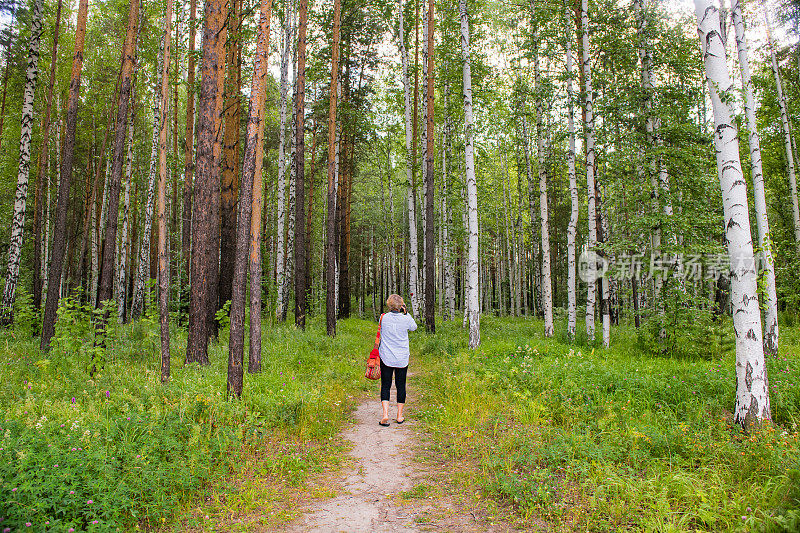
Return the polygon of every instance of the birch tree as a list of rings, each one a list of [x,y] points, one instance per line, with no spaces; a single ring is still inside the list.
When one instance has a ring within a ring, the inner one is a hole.
[[[133,166],[133,138],[135,121],[136,99],[135,81],[131,93],[131,101],[135,103],[130,108],[130,119],[128,123],[124,198],[123,203],[123,217],[120,244],[120,251],[117,272],[117,281],[115,287],[115,298],[117,302],[119,320],[123,322],[126,318],[126,270],[129,252],[129,241],[128,243],[130,218],[130,195]],[[138,60],[134,70],[134,81],[138,67]]]
[[[766,25],[768,45],[770,51],[771,63],[776,85],[777,98],[781,116],[781,120],[784,136],[784,141],[786,156],[787,171],[790,188],[792,207],[792,216],[796,245],[796,253],[800,256],[800,207],[798,204],[798,193],[797,188],[794,157],[792,147],[792,139],[788,115],[786,99],[783,90],[781,78],[774,44],[771,35],[771,27],[768,13],[765,9],[764,14]]]
[[[77,114],[80,95],[81,74],[83,65],[83,57],[88,9],[88,0],[80,0],[78,7],[75,30],[73,59],[71,73],[64,142],[62,148],[62,158],[58,191],[51,260],[48,275],[49,280],[40,345],[43,351],[49,350],[51,338],[54,334],[57,311],[61,290],[62,269],[67,245],[67,215],[69,204],[69,196],[75,148],[75,134],[77,126]]]
[[[758,302],[755,263],[750,229],[747,191],[740,163],[738,134],[728,95],[733,87],[728,72],[718,8],[709,0],[695,0],[697,22],[708,87],[714,112],[715,132],[714,138],[718,173],[723,202],[726,241],[730,262],[731,296],[736,344],[736,401],[733,419],[747,429],[771,418],[767,373],[761,337],[761,318]]]
[[[42,129],[42,144],[39,154],[34,219],[34,255],[33,278],[33,304],[36,311],[41,308],[43,281],[46,276],[47,254],[43,253],[46,249],[48,240],[46,231],[43,240],[42,223],[42,213],[43,203],[42,192],[47,178],[47,204],[49,212],[50,191],[48,174],[49,158],[49,141],[51,125],[51,115],[54,93],[56,69],[58,56],[58,48],[63,0],[58,0],[54,30],[47,97]],[[44,216],[45,220],[49,223],[49,216]],[[60,108],[56,120],[60,117]]]
[[[144,304],[145,279],[150,271],[150,249],[152,225],[154,209],[157,169],[158,147],[158,137],[160,129],[161,115],[161,99],[158,97],[162,81],[161,74],[163,67],[165,48],[165,43],[162,35],[157,64],[157,76],[154,92],[155,96],[153,100],[152,116],[151,150],[147,184],[147,193],[144,212],[145,216],[142,239],[141,239],[131,307],[131,316],[133,320],[138,320],[143,310]]]
[[[755,101],[748,57],[748,44],[740,0],[735,0],[732,9],[732,19],[735,29],[738,55],[744,93],[744,104],[749,132],[748,140],[749,144],[754,203],[760,250],[763,258],[761,274],[764,280],[763,302],[764,310],[764,347],[766,352],[772,355],[777,354],[779,334],[778,327],[778,313],[773,251],[767,212],[760,144],[760,137],[758,132],[755,111]]]
[[[327,189],[326,194],[327,202],[325,255],[326,259],[325,271],[326,291],[326,330],[328,335],[335,336],[336,332],[336,314],[337,310],[336,291],[336,241],[335,237],[336,227],[336,161],[337,101],[338,94],[337,83],[339,76],[339,52],[341,21],[341,0],[335,0],[332,34],[330,91],[328,119],[328,152],[327,175]],[[402,5],[400,15],[402,22]]]
[[[587,249],[588,253],[587,272],[586,332],[590,343],[594,341],[595,331],[595,312],[597,267],[595,249],[597,242],[595,179],[595,139],[593,107],[593,91],[592,86],[589,40],[588,0],[581,0],[582,60],[582,66],[584,75],[585,105],[586,109],[585,115],[586,160],[588,228]]]
[[[426,52],[427,66],[426,119],[425,184],[425,209],[426,213],[425,240],[426,271],[425,276],[425,314],[426,332],[435,333],[435,250],[434,227],[434,88],[435,73],[434,68],[435,0],[428,0],[427,27],[427,44]]]
[[[419,303],[417,291],[418,283],[418,246],[416,229],[415,204],[413,180],[414,162],[414,140],[412,122],[412,111],[410,82],[408,72],[408,54],[405,42],[403,23],[403,11],[402,0],[399,1],[399,40],[403,74],[405,121],[406,163],[408,186],[407,202],[408,206],[409,241],[409,290],[413,315],[418,317]]]
[[[461,35],[460,39],[463,59],[463,96],[465,119],[465,166],[468,212],[468,231],[469,235],[468,256],[468,287],[467,308],[469,316],[469,348],[476,348],[480,343],[480,322],[478,245],[478,224],[477,187],[474,163],[474,126],[472,104],[472,91],[469,16],[467,10],[466,0],[459,0],[460,24]]]
[[[288,69],[292,46],[294,0],[286,0],[283,48],[281,58],[280,99],[280,122],[278,156],[277,224],[276,263],[276,282],[277,292],[276,317],[280,323],[286,319],[286,295],[284,289],[286,274],[286,263],[285,224],[287,216],[286,195],[286,131],[288,88]]]
[[[571,48],[572,34],[568,24],[565,25],[568,32],[565,42],[566,68],[567,74],[566,84],[568,112],[567,116],[569,141],[568,156],[568,169],[571,211],[567,234],[568,272],[567,288],[568,296],[568,334],[571,340],[575,340],[577,316],[576,267],[576,238],[579,214],[579,201],[575,163],[576,137],[574,118],[573,62]],[[569,11],[565,16],[569,21]]]
[[[17,282],[19,275],[29,177],[31,145],[33,130],[34,99],[39,70],[38,66],[40,42],[42,31],[42,0],[34,0],[31,18],[31,32],[29,40],[25,87],[23,99],[19,151],[18,172],[14,208],[11,224],[11,232],[8,261],[8,267],[0,317],[0,323],[11,323]]]

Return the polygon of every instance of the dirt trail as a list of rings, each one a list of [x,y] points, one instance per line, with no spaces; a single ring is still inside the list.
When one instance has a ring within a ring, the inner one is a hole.
[[[443,489],[439,481],[450,474],[413,459],[419,450],[421,440],[420,429],[414,418],[414,403],[423,401],[414,389],[409,388],[411,407],[406,410],[406,420],[402,425],[395,423],[396,405],[393,401],[390,407],[390,427],[383,427],[378,424],[381,414],[381,407],[377,398],[371,398],[361,403],[354,412],[355,424],[343,432],[342,436],[352,443],[351,454],[353,461],[336,488],[338,495],[330,499],[314,502],[300,518],[289,524],[285,531],[292,533],[321,532],[329,533],[350,532],[420,532],[424,531],[479,532],[504,532],[516,530],[488,515],[482,505],[477,506],[464,494],[454,495]],[[391,396],[395,397],[394,387]]]
[[[354,413],[356,424],[342,434],[353,446],[351,453],[355,460],[354,467],[343,480],[339,496],[318,503],[287,529],[292,532],[419,531],[414,525],[414,517],[395,502],[395,497],[399,492],[410,489],[413,484],[411,459],[412,453],[411,444],[414,421],[410,419],[402,425],[396,423],[391,415],[389,428],[378,425],[381,414],[380,404],[374,399],[361,404]],[[393,404],[393,410],[396,415],[396,408]]]

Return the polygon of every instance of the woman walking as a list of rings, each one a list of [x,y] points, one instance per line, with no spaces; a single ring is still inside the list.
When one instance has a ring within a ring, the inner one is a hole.
[[[406,379],[409,360],[409,343],[408,332],[416,330],[418,326],[413,318],[407,314],[406,308],[403,298],[396,294],[391,294],[386,302],[389,312],[381,316],[380,345],[379,349],[381,372],[381,388],[382,418],[379,424],[383,426],[389,426],[389,419],[388,414],[391,384],[393,374],[397,391],[397,413],[396,422],[401,425],[404,421],[403,411],[406,399]]]

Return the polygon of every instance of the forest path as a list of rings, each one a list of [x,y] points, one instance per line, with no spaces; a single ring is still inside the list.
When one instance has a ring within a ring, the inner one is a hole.
[[[351,443],[352,463],[337,483],[337,497],[314,502],[303,515],[287,526],[286,531],[293,533],[318,532],[332,533],[345,532],[419,532],[423,531],[490,532],[510,531],[507,526],[493,523],[476,509],[469,509],[470,504],[462,498],[454,499],[442,490],[437,480],[449,475],[446,470],[438,471],[431,465],[413,459],[421,451],[422,441],[421,428],[414,418],[414,404],[422,401],[415,389],[409,386],[409,399],[412,403],[406,410],[406,421],[402,424],[395,423],[396,403],[390,403],[390,427],[380,426],[381,406],[377,398],[371,398],[360,403],[354,412],[355,424],[342,432],[342,438]],[[395,398],[394,387],[390,397]]]

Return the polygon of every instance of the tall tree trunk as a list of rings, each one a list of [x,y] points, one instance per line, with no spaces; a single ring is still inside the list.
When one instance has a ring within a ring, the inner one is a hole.
[[[538,41],[539,37],[536,2],[535,0],[531,0],[531,5],[534,28],[534,85],[536,93],[535,103],[536,116],[537,143],[541,233],[542,279],[541,289],[542,293],[542,304],[544,315],[544,337],[550,337],[554,335],[550,248],[549,231],[549,219],[547,193],[547,180],[545,135],[543,125],[543,110],[542,101],[545,96],[542,90],[539,63]]]
[[[213,332],[213,323],[216,304],[218,274],[220,187],[219,165],[220,161],[220,139],[218,134],[223,101],[222,83],[225,77],[225,45],[227,33],[227,15],[224,4],[219,0],[207,0],[205,4],[201,85],[198,106],[199,120],[198,124],[196,166],[192,219],[192,243],[191,288],[186,357],[186,363],[208,364],[208,342]]]
[[[747,191],[740,163],[738,135],[730,103],[720,95],[727,94],[733,87],[728,73],[718,8],[709,0],[694,0],[708,86],[713,107],[715,123],[715,142],[718,174],[722,193],[725,229],[730,265],[734,328],[736,339],[736,378],[737,386],[734,420],[747,429],[771,418],[768,381],[761,338],[761,319],[758,301],[754,255],[750,230]]]
[[[119,200],[124,160],[125,139],[127,131],[128,108],[130,101],[138,31],[139,13],[139,0],[131,0],[125,44],[124,48],[119,101],[117,115],[111,174],[107,179],[108,199],[107,226],[103,248],[103,259],[99,282],[98,303],[113,299],[114,272],[116,251],[116,238],[118,223]],[[104,329],[108,317],[104,317],[101,323],[100,330]]]
[[[71,176],[74,159],[76,126],[82,68],[88,6],[88,0],[80,0],[78,8],[75,35],[74,53],[71,74],[69,98],[67,107],[66,128],[62,150],[61,177],[59,184],[53,240],[52,255],[48,276],[49,280],[40,346],[41,350],[48,350],[55,330],[56,317],[60,294],[64,258],[66,250],[67,220]]]
[[[576,137],[574,118],[573,67],[572,51],[571,50],[572,33],[569,29],[565,40],[566,52],[567,89],[568,109],[568,129],[569,135],[568,166],[569,184],[571,205],[570,218],[567,235],[568,273],[568,321],[567,328],[570,339],[574,341],[576,332],[577,315],[576,266],[576,238],[580,207],[579,202],[575,163]],[[571,25],[565,24],[567,29]],[[569,18],[569,13],[567,13],[567,21]]]
[[[595,140],[593,106],[593,91],[592,87],[588,28],[588,0],[581,0],[582,60],[585,89],[585,108],[586,163],[588,210],[588,229],[587,250],[588,254],[587,283],[586,328],[589,342],[593,344],[595,333],[595,311],[597,270],[595,246],[597,242],[595,180]]]
[[[54,30],[50,69],[50,73],[45,112],[42,128],[42,143],[38,160],[37,182],[35,200],[34,225],[34,256],[33,279],[33,301],[34,309],[38,311],[41,307],[42,299],[42,278],[47,262],[46,254],[41,253],[46,246],[47,238],[43,240],[42,229],[42,214],[43,206],[42,189],[47,186],[48,210],[50,194],[48,173],[49,163],[48,159],[49,151],[49,140],[51,124],[51,114],[55,82],[55,77],[57,62],[61,15],[63,0],[58,0]],[[49,222],[49,217],[45,219]]]
[[[239,49],[241,45],[240,29],[241,19],[241,0],[230,0],[230,28],[227,46],[227,79],[225,85],[224,108],[224,134],[221,179],[221,192],[220,215],[221,215],[219,292],[218,309],[222,309],[226,302],[231,300],[236,250],[237,218],[237,203],[239,191],[241,100],[241,83],[239,55]]]
[[[336,250],[335,246],[336,218],[336,141],[337,119],[337,81],[339,77],[339,67],[341,20],[341,0],[334,0],[334,13],[332,33],[330,97],[329,102],[328,125],[327,188],[326,241],[326,256],[325,269],[326,291],[326,331],[329,336],[336,336]],[[402,22],[402,8],[400,16]]]
[[[774,44],[772,40],[768,12],[765,10],[764,14],[766,23],[768,43],[770,50],[772,68],[775,79],[778,103],[781,115],[787,164],[787,170],[790,187],[792,206],[792,216],[796,245],[796,253],[800,256],[800,208],[798,205],[798,195],[795,170],[795,163],[793,155],[791,133],[788,115],[786,98],[783,92],[782,84]]]
[[[425,286],[425,312],[426,330],[431,333],[435,333],[435,246],[434,223],[434,78],[434,35],[435,31],[434,0],[429,0],[428,18],[427,77],[427,110],[426,119],[427,129],[426,170],[425,178],[426,194],[426,208],[425,247],[426,263]]]
[[[399,41],[403,73],[405,119],[406,157],[406,168],[408,183],[408,193],[407,197],[409,229],[409,266],[411,310],[414,316],[418,316],[419,308],[418,296],[416,288],[418,284],[418,262],[417,253],[418,249],[415,211],[414,170],[416,155],[416,145],[415,141],[416,131],[416,70],[415,74],[415,89],[413,115],[412,120],[411,93],[408,71],[408,55],[404,38],[402,0],[400,1]]]
[[[159,312],[161,351],[161,373],[160,378],[162,383],[167,383],[170,376],[170,343],[169,320],[169,284],[168,239],[166,215],[167,151],[167,136],[168,126],[167,119],[169,92],[169,63],[171,40],[171,24],[173,0],[167,0],[164,21],[164,57],[162,63],[160,95],[161,103],[161,112],[158,155],[159,159],[158,202],[158,275],[159,297]]]
[[[732,10],[732,18],[735,28],[739,62],[745,96],[745,110],[749,131],[749,142],[754,201],[759,242],[759,246],[763,259],[761,275],[764,279],[764,350],[771,355],[777,355],[779,338],[778,323],[778,314],[773,253],[766,204],[760,142],[755,113],[755,101],[748,57],[748,45],[740,0],[735,0]]]
[[[308,0],[300,0],[298,11],[298,65],[296,99],[295,125],[297,146],[295,156],[296,165],[295,188],[295,240],[294,244],[295,292],[295,325],[305,330],[308,281],[308,274],[305,269],[306,265],[305,246],[305,219],[304,215],[305,205],[305,99],[306,41],[308,19],[307,14]]]
[[[145,205],[145,218],[143,226],[143,236],[140,244],[139,257],[135,278],[131,311],[132,320],[138,320],[143,310],[144,304],[145,278],[150,273],[151,257],[151,240],[153,221],[156,181],[158,150],[158,137],[160,129],[161,113],[160,109],[161,99],[157,97],[153,100],[152,115],[151,151],[148,176],[147,197]],[[162,35],[157,65],[157,78],[154,93],[159,94],[162,81],[160,77],[163,69],[164,53],[164,40]]]
[[[5,65],[2,86],[3,86],[2,101],[0,104],[0,146],[2,143],[2,135],[5,116],[7,91],[8,87],[9,71],[11,63],[11,53],[13,42],[13,28],[16,17],[17,3],[12,1],[11,5],[12,7],[11,20],[8,25],[8,31],[9,39],[6,46],[5,61]]]
[[[42,31],[42,0],[34,0],[31,18],[31,26],[26,73],[26,80],[23,98],[20,139],[17,183],[11,229],[7,275],[2,304],[0,311],[0,323],[9,324],[13,317],[13,309],[16,287],[19,275],[29,177],[31,144],[33,129],[34,98],[38,75],[38,66],[40,42]]]
[[[129,228],[130,206],[130,194],[133,165],[133,138],[136,113],[136,92],[135,83],[138,66],[137,60],[133,76],[134,84],[131,91],[131,100],[130,119],[128,125],[125,181],[123,218],[120,245],[120,253],[115,290],[115,297],[118,307],[118,317],[121,322],[126,321],[127,317],[126,310],[126,277],[129,252]]]
[[[184,183],[182,217],[182,252],[184,260],[184,272],[186,283],[190,285],[191,230],[194,165],[194,148],[195,96],[195,64],[196,14],[197,0],[190,0],[189,29],[189,37],[187,57],[187,93],[185,135],[184,144],[185,155],[184,164]]]
[[[478,223],[477,188],[474,164],[474,148],[473,144],[474,128],[472,105],[471,67],[469,31],[469,16],[467,10],[466,0],[459,0],[461,43],[463,62],[463,95],[465,119],[465,167],[467,195],[469,244],[467,304],[466,309],[469,319],[469,348],[476,348],[480,343],[480,320],[478,256]]]
[[[451,126],[449,113],[446,113],[444,132],[442,142],[442,187],[441,210],[442,246],[442,257],[444,276],[443,288],[446,313],[443,309],[443,320],[453,320],[455,316],[455,291],[453,267],[453,256],[450,235],[450,226],[451,222],[448,201],[448,158],[450,147],[450,130]],[[445,110],[449,110],[449,84],[445,84],[444,103]]]
[[[286,0],[285,19],[285,33],[281,61],[281,86],[280,123],[278,155],[277,226],[276,261],[276,283],[277,291],[276,316],[279,322],[285,322],[287,307],[286,293],[284,289],[287,277],[286,264],[286,236],[285,223],[287,216],[286,187],[286,132],[288,89],[288,68],[291,55],[293,36],[293,20],[294,0]]]
[[[256,262],[260,265],[260,239],[253,237],[260,232],[261,186],[261,176],[266,89],[266,83],[268,71],[269,35],[272,0],[261,0],[260,15],[246,135],[244,162],[236,240],[236,253],[232,292],[227,391],[240,398],[243,386],[244,329],[248,258],[251,270]],[[250,351],[249,372],[257,372],[260,368],[260,353]],[[260,277],[251,279],[251,294],[254,290],[260,294]],[[261,312],[260,308],[251,309],[251,326],[254,314],[260,326]],[[260,338],[260,329],[255,333],[251,327],[251,344],[256,333]]]

